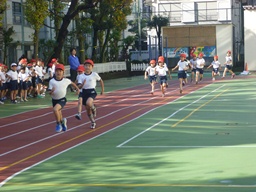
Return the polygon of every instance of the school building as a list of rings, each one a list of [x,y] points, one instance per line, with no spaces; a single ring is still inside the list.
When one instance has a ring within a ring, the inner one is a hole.
[[[218,55],[221,63],[225,63],[225,55],[228,50],[232,50],[233,62],[235,66],[242,66],[247,62],[249,70],[256,70],[256,60],[252,53],[256,45],[256,26],[255,22],[256,11],[254,8],[255,0],[175,0],[171,1],[167,0],[145,0],[146,6],[150,6],[153,13],[157,15],[161,15],[169,18],[169,26],[162,28],[162,51],[170,66],[174,65],[179,59],[179,53],[186,53],[189,58],[193,53],[197,54],[202,51],[208,65],[215,54]],[[150,36],[155,36],[154,31],[150,32]]]

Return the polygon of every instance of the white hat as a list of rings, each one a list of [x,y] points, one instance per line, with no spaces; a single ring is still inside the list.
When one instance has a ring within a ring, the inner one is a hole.
[[[12,63],[11,66],[11,67],[16,66],[18,65],[16,63]]]

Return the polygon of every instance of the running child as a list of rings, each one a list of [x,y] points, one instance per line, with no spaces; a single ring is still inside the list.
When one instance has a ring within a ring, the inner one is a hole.
[[[159,60],[158,58],[158,66],[156,68],[156,73],[159,77],[160,81],[160,86],[162,94],[162,98],[163,96],[164,98],[166,89],[167,81],[167,72],[169,72],[169,68],[168,70],[167,66],[164,66],[164,61],[161,57]],[[171,76],[170,77],[171,79]]]
[[[95,89],[97,84],[97,81],[100,81],[101,87],[101,96],[104,92],[104,83],[100,76],[99,77],[98,73],[92,71],[94,66],[94,62],[92,60],[88,59],[84,61],[85,72],[82,77],[78,79],[78,82],[79,88],[82,88],[83,104],[85,106],[89,119],[91,122],[91,129],[94,129],[96,126],[95,118],[96,116],[96,108],[94,104],[94,101],[97,95],[97,93]]]
[[[212,81],[215,81],[215,76],[220,75],[219,69],[220,71],[221,69],[221,65],[219,61],[218,62],[218,57],[216,54],[214,57],[214,61],[212,61],[212,63],[206,68],[208,69],[212,67],[213,67],[212,72]]]
[[[80,120],[82,119],[81,116],[83,101],[82,90],[81,88],[79,93],[78,100],[78,112],[75,116],[76,119]],[[79,84],[78,83],[79,78],[83,78],[84,70],[85,72],[84,65],[79,65],[81,66],[78,66],[77,70],[78,74],[76,79],[75,84]],[[82,82],[85,83],[85,82],[86,81]]]
[[[151,88],[151,92],[149,92],[153,95],[154,93],[156,81],[156,62],[155,60],[151,60],[150,62],[150,66],[147,67],[145,71],[144,78],[146,80],[148,78],[150,82]]]
[[[0,63],[0,104],[4,104],[4,93],[6,88],[5,85],[5,81],[6,79],[4,71],[4,64]]]
[[[231,51],[229,51],[231,50],[227,51],[227,54],[225,58],[226,60],[225,64],[224,62],[225,68],[223,73],[223,77],[221,78],[225,78],[226,74],[226,73],[228,70],[230,74],[231,72],[231,78],[234,78],[235,77],[235,73],[232,71],[233,63],[232,65],[232,60]]]
[[[50,80],[48,89],[50,94],[52,98],[53,112],[55,116],[56,122],[56,129],[55,127],[56,132],[66,131],[67,129],[67,119],[62,117],[62,108],[66,105],[67,99],[66,100],[67,87],[71,84],[76,88],[76,92],[77,94],[79,93],[79,89],[76,85],[75,83],[71,82],[71,80],[67,78],[64,78],[64,74],[65,68],[63,64],[57,64],[55,68],[55,76],[54,78]]]
[[[203,57],[204,54],[203,53],[199,53],[198,57],[196,61],[196,84],[198,84],[198,78],[200,82],[201,81],[203,77],[203,74],[204,70],[203,70],[205,63],[205,61]]]
[[[179,84],[180,90],[180,94],[182,94],[183,88],[183,81],[185,81],[186,83],[187,75],[186,70],[190,69],[189,68],[189,62],[184,59],[186,59],[186,55],[187,54],[184,53],[180,54],[180,60],[177,64],[172,70],[173,71],[177,69],[178,67],[178,74]]]
[[[195,53],[194,55],[193,53],[192,58],[190,61],[191,73],[191,81],[192,83],[195,79],[196,69],[196,63],[197,57]]]

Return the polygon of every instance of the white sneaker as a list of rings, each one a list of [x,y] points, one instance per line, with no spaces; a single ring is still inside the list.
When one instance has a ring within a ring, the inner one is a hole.
[[[4,102],[0,101],[0,104],[4,104]]]
[[[215,81],[215,78],[212,78],[212,81]]]
[[[96,127],[96,123],[94,122],[92,122],[91,127],[91,129],[94,129]]]

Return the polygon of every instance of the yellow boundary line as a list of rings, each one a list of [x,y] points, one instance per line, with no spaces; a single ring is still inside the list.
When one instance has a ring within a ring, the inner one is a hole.
[[[197,108],[195,109],[191,112],[185,117],[176,123],[171,126],[172,128],[177,126],[179,124],[186,120],[188,118],[194,113],[206,105],[213,101],[213,100],[221,95],[229,89],[227,89],[225,90],[214,97],[210,100],[203,104]]]
[[[205,188],[203,187],[219,188],[256,188],[256,185],[234,185],[230,184],[224,185],[225,184],[221,185],[215,184],[217,185],[197,184],[83,184],[73,183],[69,184],[61,183],[60,184],[48,183],[43,184],[41,183],[33,183],[35,184],[27,183],[10,183],[10,182],[5,185],[20,186],[44,186],[63,187],[67,186],[74,187],[198,187]]]
[[[30,159],[44,153],[56,148],[70,142],[75,140],[86,135],[90,134],[90,133],[103,128],[114,123],[132,115],[144,109],[153,106],[151,105],[147,105],[124,116],[120,118],[103,125],[97,128],[80,135],[77,136],[73,138],[60,143],[51,147],[41,151],[32,155],[22,159],[18,161],[8,165],[4,167],[0,167],[0,172],[11,167],[16,165],[20,163]],[[153,104],[154,105],[159,104],[157,103],[165,101],[171,98],[173,97],[170,97],[160,101]]]

